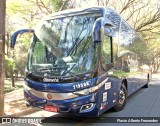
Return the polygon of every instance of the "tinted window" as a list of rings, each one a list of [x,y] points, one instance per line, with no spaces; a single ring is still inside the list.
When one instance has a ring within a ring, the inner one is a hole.
[[[102,69],[104,70],[108,70],[110,67],[111,62],[112,64],[112,59],[111,58],[112,54],[111,39],[109,36],[105,35],[104,37],[104,41],[102,43],[102,47],[101,45],[102,52],[101,56],[102,60],[101,58],[102,64]]]
[[[34,74],[43,75],[41,76],[45,75],[56,76],[68,76],[76,74],[81,74],[87,72],[93,71],[97,69],[97,46],[94,46],[94,44],[92,40],[92,28],[94,23],[96,19],[100,17],[102,15],[99,13],[94,13],[96,14],[75,15],[75,16],[59,18],[57,19],[52,19],[43,21],[37,28],[35,31],[35,35],[31,45],[30,54],[29,66],[29,70],[34,72]]]

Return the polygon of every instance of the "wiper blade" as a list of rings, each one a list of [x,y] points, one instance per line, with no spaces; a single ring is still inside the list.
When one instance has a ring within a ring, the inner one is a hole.
[[[69,74],[79,80],[80,78],[78,76],[71,72],[68,72]]]
[[[42,68],[35,70],[38,71],[43,72],[44,71],[45,72],[50,71],[54,71],[58,69],[66,69],[70,66],[56,66],[58,67],[46,68]]]

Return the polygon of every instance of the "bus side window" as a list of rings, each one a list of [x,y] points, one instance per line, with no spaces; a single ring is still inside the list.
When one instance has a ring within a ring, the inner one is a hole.
[[[101,60],[102,66],[101,64],[102,68],[102,71],[106,71],[110,69],[111,68],[113,64],[111,63],[113,63],[112,56],[112,37],[108,36],[109,35],[104,35],[102,44],[101,49],[102,50],[101,53]]]

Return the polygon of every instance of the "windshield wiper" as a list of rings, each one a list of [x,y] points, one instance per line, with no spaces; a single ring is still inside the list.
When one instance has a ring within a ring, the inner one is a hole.
[[[70,66],[56,66],[58,67],[46,68],[40,68],[36,70],[32,71],[34,72],[38,72],[36,71],[41,72],[47,72],[56,71],[58,68],[58,70],[61,69],[66,69]]]
[[[74,77],[78,80],[80,79],[78,76],[71,72],[68,72],[70,75]]]

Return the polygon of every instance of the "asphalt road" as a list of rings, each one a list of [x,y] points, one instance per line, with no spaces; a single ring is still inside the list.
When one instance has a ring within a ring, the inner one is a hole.
[[[154,126],[160,126],[160,79],[160,75],[156,75],[152,80],[150,83],[150,84],[149,88],[143,88],[139,90],[135,93],[128,97],[127,103],[124,109],[125,110],[123,110],[119,112],[114,112],[112,109],[103,114],[99,117],[93,118],[72,118],[72,117],[67,119],[59,118],[54,118],[57,119],[57,123],[45,123],[41,125],[48,126],[53,126],[51,125],[60,126],[84,126],[102,126],[106,125],[113,126]],[[138,121],[145,118],[143,117],[152,117],[147,119],[147,120],[158,119],[159,121],[159,123],[108,123],[107,124],[107,119],[109,119],[108,121],[110,121],[112,119],[115,121],[116,118],[116,120],[120,118],[121,120],[121,117],[128,117],[128,119],[135,119],[135,117],[141,117],[137,119],[139,120]],[[65,115],[58,114],[56,115],[51,116],[53,117],[62,117]],[[48,122],[47,121],[48,118],[47,118],[42,121]],[[109,118],[112,117],[114,117],[113,118]]]

